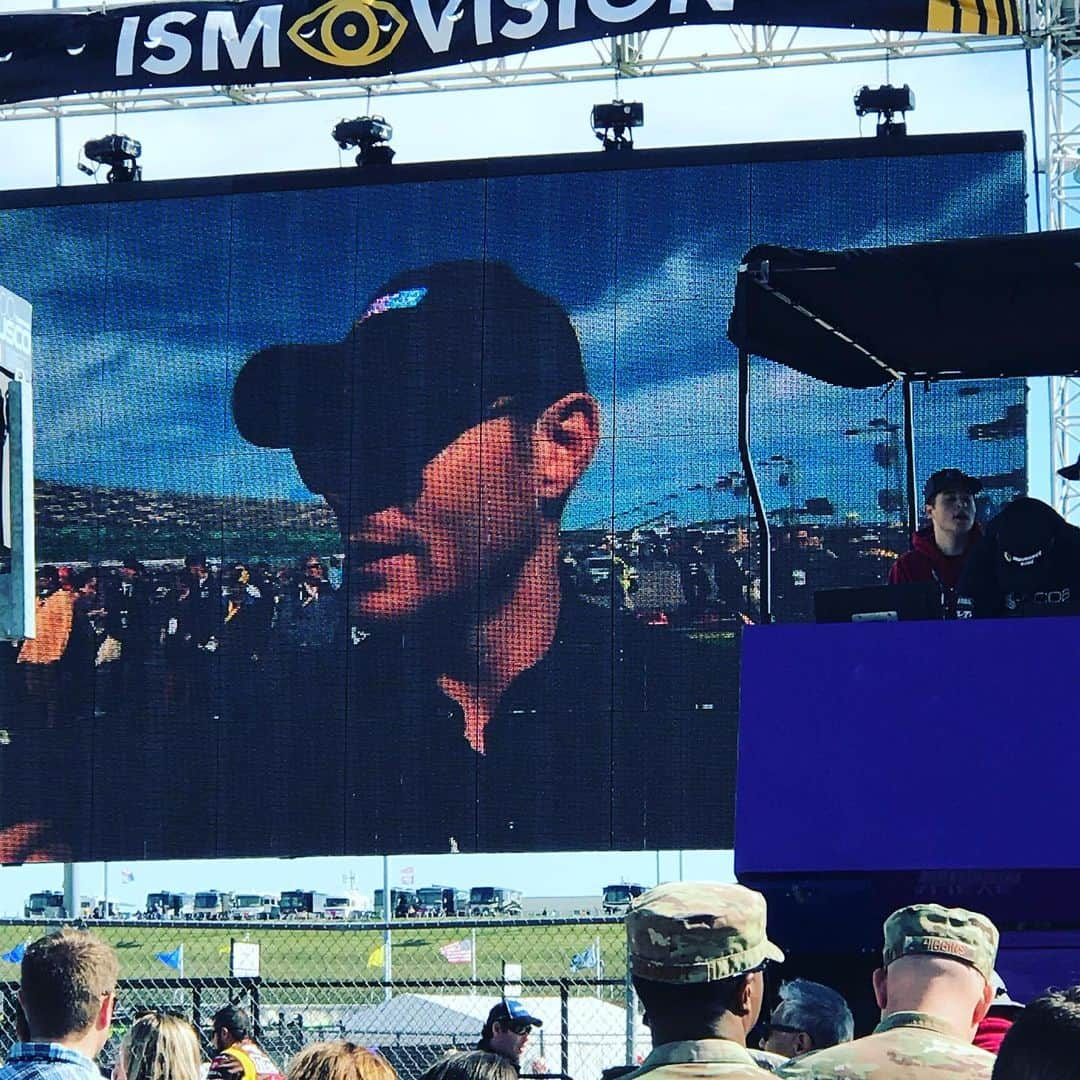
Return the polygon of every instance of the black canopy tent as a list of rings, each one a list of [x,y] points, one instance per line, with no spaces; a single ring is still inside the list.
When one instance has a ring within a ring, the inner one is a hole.
[[[754,353],[834,385],[856,389],[902,382],[909,524],[914,530],[917,515],[911,384],[920,381],[1080,374],[1080,346],[1070,312],[1080,311],[1080,229],[1036,234],[969,239],[876,249],[823,252],[759,245],[747,252],[739,269],[729,337],[739,350],[739,449],[759,527],[761,550],[761,612],[763,621],[771,621],[770,532],[750,454],[749,357]]]

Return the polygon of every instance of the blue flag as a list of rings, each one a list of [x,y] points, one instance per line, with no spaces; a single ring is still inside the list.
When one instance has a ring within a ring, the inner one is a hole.
[[[183,943],[170,952],[159,952],[154,955],[157,959],[167,966],[174,969],[183,974]]]
[[[0,959],[9,963],[21,963],[26,950],[26,943],[20,943],[15,945],[12,949],[0,955]]]
[[[598,952],[595,943],[586,950],[573,955],[570,959],[570,967],[572,971],[578,971],[596,968],[598,963]]]

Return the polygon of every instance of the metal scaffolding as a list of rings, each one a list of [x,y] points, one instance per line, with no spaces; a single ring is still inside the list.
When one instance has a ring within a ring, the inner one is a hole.
[[[610,79],[616,74],[629,77],[663,76],[802,67],[878,60],[967,55],[1024,48],[1023,38],[905,32],[839,31],[732,25],[669,28],[433,70],[369,78],[94,93],[0,106],[0,120],[59,119],[91,115],[326,100],[523,86],[557,85]],[[102,10],[101,3],[87,10]]]
[[[1033,28],[1045,43],[1045,96],[1047,225],[1052,229],[1076,227],[1080,211],[1080,43],[1080,10],[1075,0],[1044,0],[1035,16],[1042,23]],[[1080,522],[1080,485],[1063,480],[1055,474],[1058,468],[1076,461],[1080,455],[1080,378],[1059,375],[1050,380],[1052,500],[1054,506],[1072,523]],[[1068,317],[1067,313],[1047,313],[1046,317]]]

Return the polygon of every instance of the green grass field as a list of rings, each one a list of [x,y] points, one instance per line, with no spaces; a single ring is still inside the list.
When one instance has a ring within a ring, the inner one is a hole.
[[[344,980],[352,982],[378,981],[383,977],[383,930],[360,925],[340,928],[281,929],[255,924],[249,926],[177,925],[165,922],[151,927],[117,923],[93,924],[93,930],[118,948],[122,980],[169,979],[179,975],[154,955],[184,945],[184,978],[228,978],[230,941],[234,939],[259,943],[263,980]],[[594,979],[595,972],[570,973],[570,956],[585,950],[599,937],[604,978],[623,978],[625,971],[624,931],[620,924],[588,925],[519,926],[503,924],[476,928],[476,977],[480,980],[501,980],[503,961],[522,963],[524,979]],[[470,926],[433,926],[417,919],[392,930],[392,974],[395,981],[430,980],[471,980],[471,963],[450,964],[437,952],[441,946],[470,937]],[[0,925],[0,954],[51,929],[44,922]],[[18,979],[17,964],[0,965],[0,977]]]

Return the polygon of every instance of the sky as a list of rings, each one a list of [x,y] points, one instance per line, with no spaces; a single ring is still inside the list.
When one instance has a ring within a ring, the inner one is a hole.
[[[118,129],[142,142],[145,179],[157,179],[311,168],[354,167],[329,136],[337,120],[370,111],[382,114],[393,124],[398,163],[481,157],[600,151],[588,124],[590,106],[616,96],[615,82],[374,98],[368,111],[362,99],[274,106],[246,106],[123,116],[115,122],[104,116],[63,121],[60,131],[60,171],[64,185],[94,183],[75,169],[82,142]],[[635,136],[641,148],[865,136],[872,137],[872,122],[857,120],[851,100],[861,84],[911,84],[918,104],[908,120],[912,134],[1005,130],[1030,131],[1024,55],[1020,51],[953,58],[907,60],[866,64],[622,80],[617,93],[645,105],[645,125]],[[532,895],[598,895],[604,884],[622,879],[647,884],[680,877],[731,880],[732,853],[642,853],[394,857],[389,864],[392,884],[411,866],[416,884],[504,884]],[[208,888],[277,891],[290,888],[338,889],[349,881],[366,893],[382,885],[382,861],[373,858],[253,860],[216,863],[115,864],[108,868],[109,896],[141,906],[147,892],[162,889],[189,891]],[[0,183],[7,189],[52,186],[56,173],[56,127],[51,121],[0,121]],[[1045,384],[1034,382],[1029,399],[1029,481],[1032,495],[1049,498],[1048,404]],[[0,912],[18,913],[28,892],[61,885],[60,866],[0,867]],[[103,894],[106,870],[99,864],[81,868],[81,892]],[[150,245],[169,244],[167,232],[147,237]],[[48,3],[18,0],[19,9],[46,8]],[[1043,60],[1035,55],[1036,91]]]

